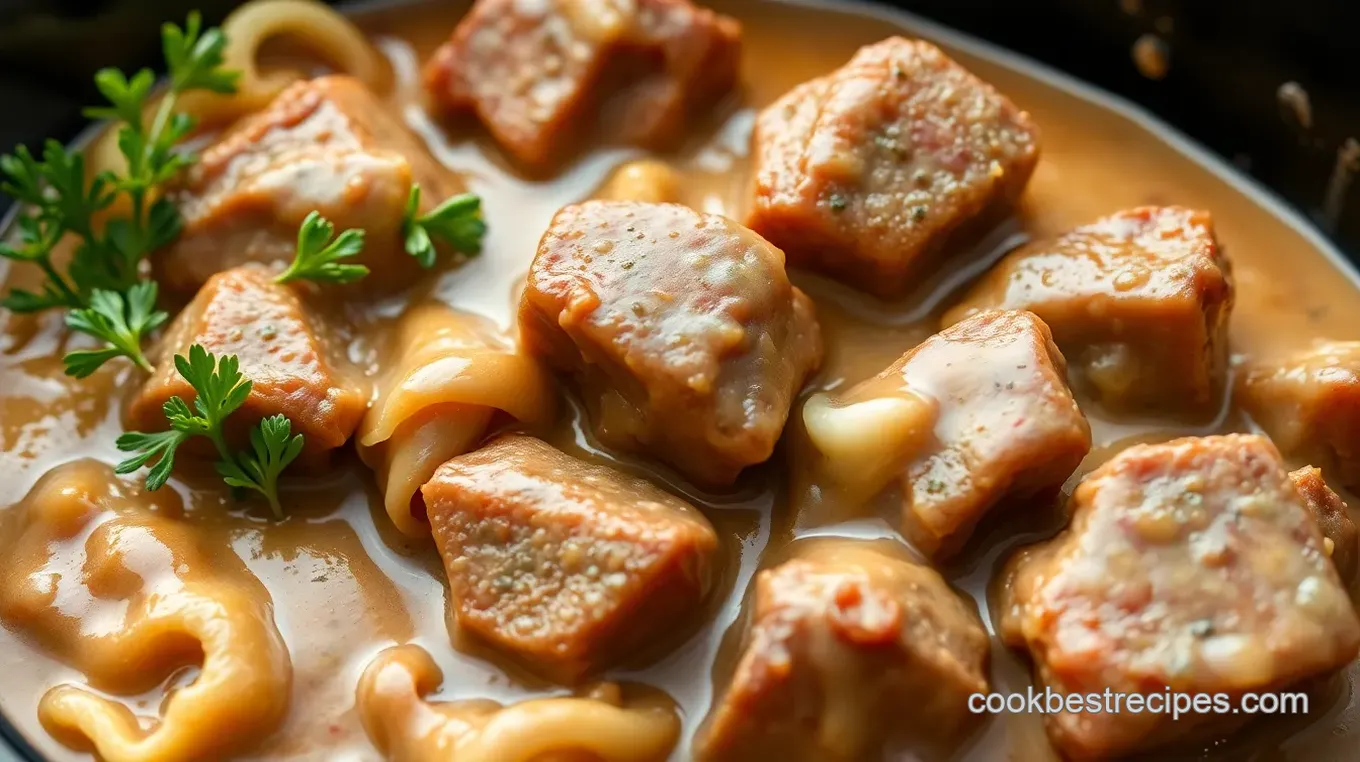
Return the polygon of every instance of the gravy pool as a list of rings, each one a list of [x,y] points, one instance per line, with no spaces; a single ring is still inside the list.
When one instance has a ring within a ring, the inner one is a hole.
[[[974,251],[961,253],[914,294],[889,305],[816,277],[795,272],[794,280],[816,300],[829,354],[806,392],[835,388],[867,379],[938,328],[939,316],[984,267],[1021,239],[1052,235],[1128,206],[1178,204],[1209,209],[1234,268],[1238,296],[1229,331],[1233,356],[1267,360],[1318,339],[1360,340],[1360,286],[1315,233],[1177,138],[1019,60],[890,11],[850,5],[834,8],[763,0],[718,0],[710,5],[744,23],[743,92],[700,126],[680,154],[665,157],[681,174],[684,203],[740,219],[749,170],[747,144],[755,112],[796,84],[842,65],[858,47],[897,33],[930,39],[1032,114],[1041,130],[1041,159],[1017,216]],[[256,749],[251,759],[377,759],[354,710],[354,684],[373,655],[392,643],[420,643],[436,658],[446,677],[438,698],[484,697],[505,701],[559,690],[519,673],[478,647],[449,636],[444,577],[432,544],[411,543],[392,529],[368,471],[351,456],[334,477],[291,487],[285,497],[289,518],[279,523],[231,506],[213,480],[178,480],[156,497],[159,510],[190,514],[201,544],[233,575],[258,578],[258,594],[268,594],[295,667],[291,708],[286,724]],[[391,65],[387,98],[440,161],[464,175],[471,190],[482,195],[490,229],[483,254],[428,285],[429,295],[511,326],[517,292],[541,233],[558,207],[590,196],[619,164],[643,154],[630,148],[596,148],[547,181],[517,177],[476,126],[442,124],[419,106],[418,67],[446,37],[466,8],[462,2],[388,6],[353,16]],[[577,406],[570,405],[553,430],[537,433],[570,452],[647,475],[703,506],[729,550],[715,600],[680,645],[605,676],[660,687],[680,704],[686,728],[673,758],[687,760],[689,740],[730,671],[746,590],[756,569],[778,561],[791,541],[805,535],[896,536],[872,514],[846,522],[789,479],[797,448],[781,447],[769,464],[748,471],[732,495],[702,494],[670,472],[608,454],[592,442]],[[61,323],[55,314],[33,319],[5,315],[0,352],[0,505],[13,505],[50,467],[87,456],[115,463],[120,410],[134,379],[131,368],[77,382],[61,374]],[[1185,756],[1210,759],[1339,760],[1352,758],[1360,737],[1360,707],[1351,698],[1356,666],[1314,693],[1308,717],[1262,718],[1217,748]],[[34,709],[49,686],[82,677],[8,629],[0,629],[0,708],[37,748],[53,760],[84,759],[43,732]],[[989,585],[1010,550],[1055,532],[1054,511],[1037,507],[985,525],[961,557],[943,570],[949,580],[975,600],[990,630]],[[1084,398],[1095,447],[1068,484],[1130,443],[1253,428],[1230,398],[1212,420],[1115,419]],[[961,760],[1054,760],[1039,715],[986,717],[957,756]],[[1028,664],[993,639],[992,689],[1023,692],[1030,683]],[[370,366],[381,353],[376,334],[406,302],[376,304],[350,350],[355,359]],[[152,715],[166,693],[193,677],[183,668],[133,703]],[[0,511],[0,542],[13,535],[16,510]]]

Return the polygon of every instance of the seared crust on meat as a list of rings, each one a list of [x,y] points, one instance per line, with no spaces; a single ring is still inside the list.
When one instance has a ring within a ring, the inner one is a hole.
[[[1021,553],[1011,562],[1000,633],[1010,644],[1030,650],[1041,683],[1061,693],[1221,692],[1233,697],[1286,688],[1306,678],[1328,674],[1350,662],[1360,649],[1360,622],[1325,550],[1323,536],[1270,441],[1252,434],[1188,438],[1127,449],[1083,479],[1071,499],[1072,525],[1056,539]],[[1230,729],[1243,717],[1194,714],[1172,721],[1166,713],[1060,713],[1047,716],[1052,741],[1072,759],[1106,759]]]
[[[782,251],[733,221],[678,205],[617,201],[594,201],[562,208],[541,240],[520,305],[519,324],[524,346],[574,378],[589,409],[597,435],[610,446],[649,453],[705,485],[728,485],[744,467],[768,460],[783,429],[793,399],[822,356],[820,332],[810,299],[787,280]]]
[[[558,163],[605,106],[605,96],[612,96],[609,130],[624,141],[654,148],[669,148],[683,138],[687,125],[736,85],[742,31],[737,21],[683,0],[546,0],[538,4],[509,0],[479,0],[425,68],[425,85],[437,105],[447,111],[473,111],[510,156],[530,168],[543,168]]]
[[[327,76],[299,82],[284,90],[264,109],[241,120],[205,151],[170,194],[183,216],[183,231],[176,241],[152,257],[158,280],[167,291],[190,295],[216,273],[251,262],[280,268],[293,259],[299,227],[306,216],[315,210],[341,230],[364,229],[365,250],[354,260],[371,268],[363,288],[390,290],[408,285],[424,272],[405,250],[401,224],[412,182],[422,185],[422,212],[463,190],[462,182],[428,155],[424,147],[361,82],[346,76]]]
[[[1360,341],[1330,341],[1318,343],[1279,363],[1263,362],[1249,364],[1239,378],[1239,399],[1280,449],[1290,456],[1323,468],[1334,481],[1353,490],[1360,490]]]
[[[422,490],[434,538],[444,562],[458,624],[547,677],[568,682],[626,658],[628,651],[657,638],[699,604],[708,588],[710,563],[718,544],[713,528],[694,507],[646,482],[611,469],[581,462],[532,437],[508,435],[444,464]]]
[[[943,319],[946,326],[987,309],[1024,309],[1034,312],[1048,324],[1059,347],[1080,377],[1104,403],[1116,409],[1212,409],[1222,388],[1227,359],[1227,325],[1234,298],[1229,262],[1216,238],[1210,213],[1181,207],[1142,207],[1119,212],[1075,229],[1055,239],[1030,243],[1007,256]]]
[[[356,429],[368,403],[368,395],[358,373],[347,363],[343,349],[327,329],[326,320],[307,305],[290,286],[275,284],[269,274],[258,267],[242,267],[214,275],[173,322],[154,353],[156,369],[133,400],[128,413],[129,430],[153,431],[168,428],[161,406],[173,395],[192,403],[196,393],[173,363],[174,354],[186,355],[195,343],[218,356],[236,355],[242,375],[251,381],[251,390],[245,404],[228,419],[229,434],[244,443],[250,429],[264,417],[282,413],[292,421],[293,431],[304,435],[303,462],[320,465],[329,452],[344,445]]]
[[[1024,189],[1038,159],[1038,133],[1028,114],[927,42],[895,37],[861,48],[847,64],[831,74],[798,86],[759,114],[754,134],[755,190],[746,224],[787,252],[791,266],[817,270],[886,299],[905,293],[931,264],[1005,216]]]
[[[1324,546],[1338,572],[1343,586],[1349,587],[1354,581],[1360,549],[1357,545],[1357,528],[1350,515],[1347,505],[1339,495],[1327,486],[1320,469],[1311,466],[1292,471],[1289,476],[1317,523],[1324,537]]]
[[[987,691],[988,637],[977,614],[934,571],[870,542],[854,540],[813,540],[808,551],[757,576],[751,628],[730,684],[714,707],[696,743],[696,757],[702,760],[784,759],[793,762],[876,759],[886,739],[946,744],[967,719],[966,701],[969,694]]]

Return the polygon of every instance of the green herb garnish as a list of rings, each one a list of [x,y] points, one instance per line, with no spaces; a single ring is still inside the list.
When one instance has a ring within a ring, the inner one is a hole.
[[[264,418],[250,433],[251,451],[238,453],[234,459],[219,461],[216,466],[218,472],[230,487],[240,490],[252,490],[261,494],[269,503],[276,518],[282,518],[283,512],[277,496],[277,482],[280,475],[299,455],[304,445],[303,434],[291,434],[291,421],[283,413]]]
[[[63,359],[66,373],[77,378],[85,378],[93,373],[108,360],[121,356],[126,357],[136,365],[149,373],[154,369],[141,350],[141,338],[168,321],[168,314],[155,309],[158,285],[153,281],[144,281],[131,287],[125,296],[119,292],[96,289],[90,294],[89,307],[70,310],[66,317],[66,324],[72,330],[90,335],[105,342],[104,348],[95,350],[81,350],[68,353]]]
[[[191,91],[234,92],[239,73],[222,68],[226,38],[218,28],[203,30],[199,14],[191,12],[183,29],[171,23],[162,26],[162,43],[169,76],[168,86],[149,122],[144,116],[155,82],[153,71],[144,68],[130,77],[111,67],[95,74],[95,85],[108,103],[85,111],[88,116],[121,122],[116,143],[127,164],[123,176],[106,169],[87,180],[84,156],[49,139],[39,158],[21,146],[11,155],[0,156],[0,188],[30,209],[18,219],[18,246],[0,245],[0,257],[36,264],[47,277],[40,291],[11,290],[0,303],[15,312],[35,312],[53,308],[71,309],[67,325],[108,342],[102,350],[76,352],[64,362],[70,374],[85,377],[109,359],[123,355],[144,368],[149,367],[139,349],[145,334],[164,323],[163,313],[154,312],[155,285],[148,288],[141,269],[146,256],[177,237],[183,222],[174,204],[160,194],[162,186],[196,159],[192,154],[175,148],[195,127],[192,117],[174,110],[178,96]],[[78,240],[64,275],[51,260],[54,248],[68,233]],[[95,218],[122,197],[129,211],[112,215],[100,225]]]
[[[356,281],[369,274],[369,269],[363,265],[342,264],[338,261],[360,254],[364,245],[364,231],[357,229],[347,230],[335,237],[334,225],[314,210],[304,220],[299,230],[295,258],[287,269],[274,279],[281,284],[297,280],[309,280],[320,283],[335,283],[344,284]]]
[[[475,194],[464,193],[449,198],[425,215],[418,214],[421,192],[419,184],[413,184],[409,194],[402,225],[402,232],[407,253],[416,258],[423,268],[434,266],[436,255],[433,239],[443,240],[460,253],[470,256],[480,253],[486,226],[480,212],[481,198]]]
[[[171,429],[156,433],[128,432],[118,438],[116,445],[121,451],[138,453],[116,465],[115,473],[128,475],[151,462],[145,484],[148,490],[160,489],[169,477],[178,447],[193,437],[201,436],[211,440],[220,456],[215,468],[227,484],[237,490],[250,490],[260,493],[268,502],[275,516],[282,517],[277,484],[280,474],[301,452],[304,442],[303,434],[292,434],[291,423],[283,414],[266,417],[250,432],[251,450],[234,452],[225,438],[224,425],[228,417],[246,402],[253,384],[239,372],[239,360],[234,356],[217,357],[196,343],[190,349],[188,357],[175,355],[175,368],[195,392],[193,408],[178,396],[172,396],[162,407]]]

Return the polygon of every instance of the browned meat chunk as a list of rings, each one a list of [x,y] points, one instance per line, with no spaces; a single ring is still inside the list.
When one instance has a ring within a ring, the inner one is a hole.
[[[758,115],[754,136],[755,190],[747,225],[787,251],[791,266],[815,269],[885,298],[902,294],[930,261],[1004,216],[1022,192],[1038,159],[1038,136],[1028,115],[929,43],[895,37],[863,48],[840,70],[798,86]]]
[[[216,355],[237,355],[241,373],[253,383],[247,402],[229,420],[234,435],[244,438],[251,427],[264,417],[282,413],[291,419],[294,431],[305,435],[304,460],[316,463],[322,455],[345,444],[358,425],[367,405],[368,395],[345,360],[342,348],[329,339],[323,322],[313,315],[291,288],[273,283],[267,272],[247,266],[213,276],[170,326],[155,355],[156,369],[132,403],[128,415],[130,427],[148,431],[165,429],[167,425],[161,406],[173,395],[191,403],[194,398],[193,388],[180,375],[172,359],[174,354],[188,355],[190,346],[197,343]]]
[[[1343,584],[1348,586],[1354,580],[1360,548],[1357,544],[1357,528],[1350,516],[1348,507],[1341,497],[1328,487],[1322,476],[1321,470],[1314,467],[1305,467],[1289,473],[1290,477],[1321,530],[1324,537],[1324,545],[1336,568]]]
[[[1280,365],[1266,365],[1250,368],[1242,375],[1239,389],[1243,404],[1279,447],[1288,454],[1321,467],[1337,482],[1351,489],[1360,490],[1360,342],[1326,342],[1304,351]]]
[[[1209,213],[1178,207],[1144,207],[1123,211],[1075,229],[1057,239],[1032,243],[1007,256],[944,320],[946,325],[987,309],[1027,309],[1040,316],[1051,328],[1057,344],[1103,401],[1118,410],[1139,407],[1203,408],[1212,403],[1222,380],[1227,350],[1227,322],[1234,298],[1228,263],[1216,241]]]
[[[445,566],[459,625],[550,677],[568,682],[626,656],[630,650],[658,638],[700,603],[708,587],[710,562],[718,544],[714,530],[696,509],[647,482],[607,468],[585,464],[538,440],[523,436],[504,436],[474,452],[454,458],[442,466],[422,489],[434,537]]]
[[[528,3],[517,0],[478,0],[425,69],[425,84],[437,104],[448,111],[473,110],[506,152],[525,165],[542,168],[556,163],[583,131],[597,122],[625,141],[661,149],[676,144],[695,115],[715,102],[736,84],[741,30],[738,22],[683,0],[550,0]],[[613,101],[605,104],[604,95],[613,95]]]
[[[1250,434],[1184,439],[1129,448],[1087,476],[1072,495],[1072,524],[1058,539],[1024,552],[1012,564],[1000,633],[1011,645],[1028,647],[1043,683],[1060,693],[1224,693],[1235,699],[1247,692],[1274,691],[1345,666],[1360,650],[1360,622],[1325,552],[1322,535],[1268,439]],[[1107,759],[1232,729],[1233,715],[1183,714],[1176,720],[1149,705],[1146,712],[1059,713],[1047,716],[1051,739],[1072,759]]]
[[[987,511],[1007,496],[1022,497],[1061,485],[1081,462],[1091,445],[1090,428],[1065,383],[1065,363],[1045,324],[1030,312],[998,311],[975,316],[942,331],[911,350],[884,371],[842,394],[834,406],[845,412],[864,403],[900,401],[904,395],[930,403],[912,406],[910,413],[933,416],[933,433],[918,445],[895,453],[901,460],[898,481],[902,492],[904,532],[921,551],[939,558],[958,550]],[[892,427],[904,424],[885,406],[880,411],[881,426],[862,425],[851,415],[843,421],[813,422],[803,413],[814,442],[827,460],[838,454],[819,443],[820,426],[838,426],[837,437],[859,436],[870,441],[862,446],[837,445],[839,449],[868,462],[874,441],[888,447]],[[848,471],[844,464],[827,463],[834,472]]]
[[[695,745],[698,760],[780,759],[790,762],[877,759],[883,743],[890,740],[929,744],[945,743],[966,721],[968,695],[988,690],[985,670],[990,641],[977,614],[932,569],[900,558],[868,541],[836,540],[816,543],[802,555],[757,575],[752,625],[731,682],[709,718]]]
[[[519,324],[525,346],[576,377],[600,439],[611,446],[648,452],[703,484],[729,484],[744,467],[768,460],[784,426],[792,400],[808,374],[820,364],[822,348],[811,301],[787,279],[782,252],[735,222],[678,205],[629,202],[590,202],[561,209],[540,242],[520,307]]]
[[[364,281],[365,288],[405,286],[422,272],[413,257],[405,254],[400,228],[412,181],[422,185],[422,205],[427,209],[462,190],[461,183],[428,155],[423,147],[360,82],[345,76],[329,76],[294,84],[279,95],[267,108],[242,120],[207,150],[173,194],[185,221],[179,239],[156,256],[157,277],[163,286],[181,294],[191,293],[217,272],[249,262],[277,265],[292,260],[301,221],[315,209],[341,229],[360,228],[366,231],[365,249],[356,261],[369,266],[373,273]]]

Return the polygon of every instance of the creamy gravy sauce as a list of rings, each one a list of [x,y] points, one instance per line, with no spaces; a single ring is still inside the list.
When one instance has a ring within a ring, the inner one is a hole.
[[[1042,131],[1042,157],[1017,218],[899,303],[884,304],[814,276],[794,275],[817,302],[828,350],[826,363],[808,391],[840,388],[870,377],[938,328],[938,318],[971,279],[1019,239],[1052,235],[1121,208],[1145,204],[1182,204],[1210,209],[1233,264],[1238,293],[1231,324],[1232,352],[1255,359],[1273,357],[1317,339],[1360,339],[1360,292],[1308,235],[1147,126],[1052,84],[1003,55],[981,58],[934,37],[959,61],[1031,112]],[[295,676],[288,720],[255,753],[256,759],[378,759],[354,712],[354,685],[373,655],[391,643],[421,643],[445,671],[441,698],[482,697],[504,701],[562,691],[531,678],[476,645],[449,635],[443,574],[432,545],[409,542],[391,528],[368,470],[350,456],[332,477],[288,488],[288,519],[278,523],[229,505],[215,479],[177,478],[156,501],[157,510],[184,514],[206,553],[258,578],[291,654]],[[798,447],[782,446],[770,463],[747,472],[733,495],[705,495],[663,469],[613,457],[593,443],[577,406],[569,403],[557,427],[539,434],[570,451],[647,475],[705,508],[724,542],[725,560],[714,600],[683,640],[609,673],[611,679],[644,683],[665,690],[681,706],[686,729],[675,759],[688,759],[688,741],[732,665],[745,593],[755,569],[786,557],[788,542],[801,535],[895,538],[895,531],[872,511],[843,516],[803,485],[787,486]],[[516,295],[541,233],[558,206],[590,196],[617,165],[640,154],[632,149],[602,148],[582,157],[548,181],[516,176],[476,127],[440,123],[419,107],[418,67],[454,26],[465,7],[443,2],[365,12],[356,18],[390,63],[390,102],[439,160],[460,173],[483,198],[490,229],[484,255],[426,285],[424,293],[511,326]],[[934,38],[901,16],[755,0],[718,0],[710,5],[745,22],[744,91],[697,131],[687,149],[666,159],[681,172],[683,201],[699,209],[741,217],[748,179],[747,142],[755,111],[793,86],[845,63],[857,47],[896,33]],[[0,505],[15,505],[47,469],[78,458],[115,462],[120,406],[140,379],[125,364],[78,382],[61,373],[62,330],[56,314],[34,320],[5,315],[0,347]],[[1224,759],[1351,760],[1360,737],[1360,708],[1352,702],[1353,669],[1315,692],[1310,717],[1263,720],[1205,755]],[[50,657],[41,644],[0,627],[0,707],[35,745],[53,759],[86,759],[55,742],[38,725],[35,707],[47,688],[82,676]],[[1051,534],[1059,524],[1053,505],[1013,506],[1006,517],[986,523],[945,576],[974,599],[990,628],[989,590],[995,570],[1014,547]],[[1096,441],[1083,473],[1131,442],[1251,428],[1230,400],[1213,420],[1114,419],[1082,399]],[[982,721],[958,759],[1053,759],[1038,716],[1006,716]],[[350,355],[366,366],[382,359],[375,332],[409,301],[393,299],[358,315],[361,325]],[[991,679],[995,690],[1025,690],[1030,670],[1015,654],[994,643]],[[192,679],[194,669],[179,670],[133,701],[137,711],[154,717],[165,692]],[[0,545],[14,535],[17,510],[0,511]],[[7,275],[10,286],[28,279],[27,273]],[[796,410],[788,439],[799,434]]]

